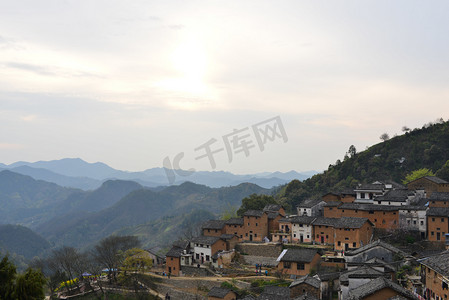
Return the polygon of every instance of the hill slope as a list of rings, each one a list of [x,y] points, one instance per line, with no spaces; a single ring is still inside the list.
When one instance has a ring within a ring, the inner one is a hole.
[[[360,182],[372,182],[378,180],[392,180],[400,183],[408,173],[421,168],[427,168],[437,172],[449,159],[449,122],[442,122],[411,131],[381,143],[372,146],[362,152],[350,155],[341,162],[329,166],[329,169],[302,182],[292,181],[278,193],[277,198],[291,208],[307,198],[316,198],[330,191],[340,191],[346,188],[353,188]]]
[[[23,226],[17,225],[0,225],[0,252],[7,253],[7,252],[12,253],[23,256],[27,259],[31,259],[35,256],[42,254],[46,250],[50,248],[50,243],[30,229]]]

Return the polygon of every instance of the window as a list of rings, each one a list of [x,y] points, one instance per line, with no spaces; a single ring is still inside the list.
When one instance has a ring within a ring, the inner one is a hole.
[[[338,246],[341,246],[341,241],[338,241]]]
[[[431,235],[432,236],[434,236],[434,232],[432,230]]]
[[[215,229],[215,233],[217,233],[217,229]]]
[[[210,256],[208,255],[206,255],[206,261],[209,261],[210,260]]]
[[[309,235],[307,235],[307,238],[309,238]]]
[[[291,267],[291,262],[284,262],[283,265],[285,269],[290,269]]]
[[[420,225],[423,225],[423,221],[420,221]]]
[[[365,193],[361,193],[361,199],[364,199],[365,197]]]
[[[396,220],[395,219],[393,223],[396,224]]]
[[[196,259],[199,259],[200,257],[198,252],[196,255]]]
[[[255,237],[257,237],[257,234],[254,234]]]
[[[248,233],[245,233],[246,238],[248,235]]]
[[[255,226],[258,226],[258,223],[255,223]]]
[[[356,245],[356,242],[353,242],[353,246],[355,249]]]
[[[382,220],[382,224],[385,224],[387,222],[384,220]]]
[[[416,225],[417,223],[416,219],[415,221],[414,219],[413,224]]]
[[[326,239],[328,239],[328,235],[326,235]]]
[[[248,226],[250,226],[250,223],[248,221]]]
[[[374,211],[370,210],[369,213],[370,214],[374,214]]]
[[[299,227],[303,227],[303,224],[299,224]]]
[[[293,234],[293,237],[296,237],[296,234]]]
[[[396,212],[393,212],[393,215],[396,215]]]
[[[208,229],[207,230],[210,234],[210,229]]]
[[[304,263],[297,263],[297,270],[304,270],[305,268]]]
[[[347,237],[345,237],[345,240],[349,240],[349,238]]]
[[[441,218],[441,222],[444,222],[444,218]]]
[[[344,209],[342,209],[342,212],[344,212]]]
[[[334,208],[330,207],[329,210],[332,210]]]
[[[171,257],[170,260],[173,261],[173,257]]]
[[[377,222],[377,219],[374,219],[374,222]]]
[[[200,244],[200,247],[203,247],[203,244]]]
[[[432,218],[432,222],[435,222],[435,218]]]

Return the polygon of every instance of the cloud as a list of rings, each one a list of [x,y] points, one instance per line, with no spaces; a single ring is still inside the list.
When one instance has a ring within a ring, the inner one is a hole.
[[[12,143],[0,143],[0,149],[3,150],[3,149],[7,150],[11,150],[24,148],[24,145]]]
[[[70,77],[100,77],[100,76],[92,73],[81,71],[68,69],[64,68],[47,66],[42,66],[33,64],[23,63],[12,62],[8,62],[3,65],[6,67],[21,70],[31,72],[40,75],[47,76]]]
[[[172,30],[181,30],[185,28],[185,25],[179,24],[175,24],[171,25],[168,25],[168,28]]]

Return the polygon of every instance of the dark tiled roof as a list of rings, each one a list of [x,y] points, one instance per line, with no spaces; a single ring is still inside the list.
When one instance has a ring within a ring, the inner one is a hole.
[[[337,218],[333,218],[317,217],[313,222],[312,224],[314,225],[329,226],[334,227],[338,225],[339,219]]]
[[[307,284],[319,290],[321,283],[318,279],[311,277],[308,275],[306,275],[296,280],[292,283],[290,284],[290,288],[303,283]]]
[[[369,282],[351,290],[350,290],[348,298],[352,300],[358,299],[362,299],[375,293],[383,289],[388,288],[393,290],[399,294],[409,299],[419,299],[409,291],[394,282],[383,277],[380,277],[370,281]]]
[[[232,292],[232,290],[225,288],[218,287],[214,287],[209,291],[208,296],[210,297],[223,298],[230,292]]]
[[[444,208],[436,207],[431,207],[426,211],[427,216],[435,216],[448,217],[449,215],[449,208],[445,207]]]
[[[276,217],[280,215],[278,212],[267,212],[267,215],[268,219],[272,219],[271,220],[276,218]]]
[[[355,250],[345,252],[345,256],[351,256],[359,254],[365,251],[375,247],[382,247],[394,253],[397,253],[403,255],[401,256],[405,256],[408,255],[401,250],[391,245],[380,240],[377,240],[369,244],[363,246]]]
[[[449,251],[446,251],[439,254],[420,260],[420,263],[434,270],[440,274],[444,276],[449,276]]]
[[[264,207],[263,211],[278,212],[282,207],[281,205],[275,204],[268,204]]]
[[[399,189],[395,189],[397,190],[391,190],[386,193],[382,196],[376,197],[375,200],[377,201],[381,201],[400,202],[406,202],[408,198],[408,196],[410,192],[409,190]]]
[[[439,184],[443,184],[448,183],[447,181],[438,177],[434,176],[426,176],[423,178],[425,178],[435,183]]]
[[[347,209],[360,210],[367,211],[371,210],[376,211],[398,211],[400,207],[399,205],[381,205],[369,204],[349,203],[344,203],[338,208],[341,209]]]
[[[346,189],[342,191],[341,194],[342,195],[350,195],[355,196],[356,194],[356,192],[352,189]]]
[[[433,192],[429,198],[429,201],[449,201],[449,192]]]
[[[317,217],[303,216],[296,216],[289,218],[289,219],[291,223],[301,224],[305,224],[310,225],[316,218]]]
[[[297,205],[297,207],[302,208],[311,208],[316,205],[317,205],[321,202],[325,202],[321,199],[306,199],[308,200],[304,200],[301,204]]]
[[[356,191],[368,191],[383,190],[385,187],[385,185],[380,183],[381,184],[362,184],[358,186],[355,190]]]
[[[323,206],[328,207],[336,207],[340,206],[343,202],[339,201],[330,201],[328,202]]]
[[[318,252],[316,249],[298,248],[300,249],[289,248],[286,252],[281,259],[281,261],[292,262],[297,262],[310,263]]]
[[[263,292],[257,299],[269,300],[274,299],[290,299],[290,291],[288,287],[270,286],[266,286]]]
[[[193,239],[192,240],[193,243],[202,244],[212,245],[216,243],[219,239],[220,241],[220,237],[208,236],[200,236]]]
[[[372,224],[367,218],[359,218],[347,217],[343,217],[338,219],[338,224],[337,222],[336,228],[361,228],[367,221],[371,223]]]
[[[293,299],[294,300],[320,300],[313,295],[308,294],[306,294],[308,293],[304,294]]]
[[[314,276],[317,277],[318,277],[320,281],[327,281],[337,279],[341,274],[341,272],[335,272],[331,273],[319,273]]]
[[[221,230],[224,226],[225,225],[225,221],[221,220],[209,220],[202,224],[202,229],[216,229]]]
[[[175,241],[172,245],[174,247],[185,249],[187,249],[189,247],[190,243],[189,241],[183,240],[177,240],[179,241]]]
[[[182,253],[183,253],[183,249],[181,248],[176,247],[172,247],[166,254],[166,257],[181,257]]]
[[[249,210],[244,213],[244,216],[254,216],[261,217],[264,213],[263,211],[259,210]]]
[[[237,235],[233,234],[223,234],[219,237],[224,240],[229,240],[235,237]]]
[[[355,269],[344,272],[340,275],[340,282],[344,283],[348,283],[349,282],[349,278],[358,278],[371,279],[385,276],[386,275],[382,272],[368,266],[362,266]]]
[[[230,225],[243,225],[244,223],[244,222],[243,218],[232,218],[227,220],[226,219],[225,224]]]

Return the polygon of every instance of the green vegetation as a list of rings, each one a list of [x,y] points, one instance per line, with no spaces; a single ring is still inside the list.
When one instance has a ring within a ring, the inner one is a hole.
[[[276,196],[276,200],[290,210],[306,198],[317,198],[330,191],[338,192],[348,188],[354,188],[359,183],[369,183],[378,180],[392,180],[400,183],[409,173],[415,170],[426,168],[444,176],[449,174],[449,131],[449,122],[438,121],[424,125],[422,129],[407,130],[403,135],[394,137],[373,146],[362,152],[358,153],[352,145],[342,161],[338,160],[336,164],[332,165],[325,171],[302,182],[294,180],[281,189]]]
[[[17,274],[16,267],[9,259],[6,255],[0,262],[0,299],[5,300],[40,300],[45,298],[44,292],[44,288],[46,281],[44,276],[40,271],[28,268],[25,273]]]
[[[0,249],[2,249],[2,252],[16,253],[18,255],[22,256],[26,259],[30,259],[41,254],[46,250],[50,248],[50,243],[40,236],[28,228],[18,225],[0,225]]]
[[[243,199],[241,207],[238,209],[237,214],[239,216],[243,216],[244,213],[249,210],[261,210],[268,204],[275,204],[277,203],[275,199],[271,196],[263,195],[251,194],[250,196]]]
[[[449,181],[449,159],[443,166],[442,168],[437,171],[435,175],[447,181]]]
[[[430,170],[426,168],[420,168],[422,169],[415,170],[408,174],[402,182],[404,184],[408,184],[408,183],[420,178],[427,176],[435,176],[435,174]]]

